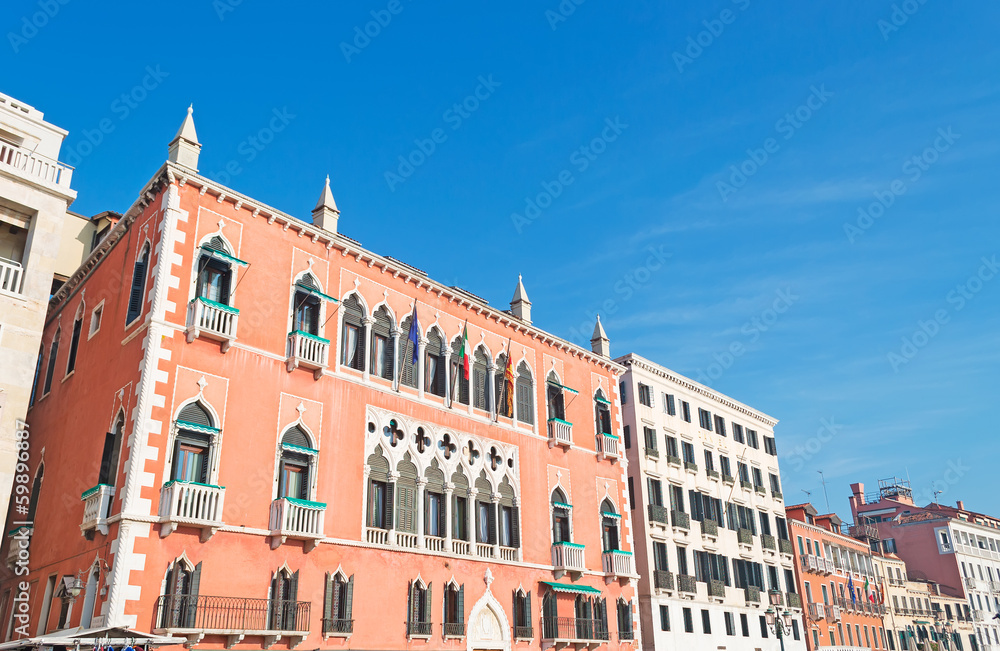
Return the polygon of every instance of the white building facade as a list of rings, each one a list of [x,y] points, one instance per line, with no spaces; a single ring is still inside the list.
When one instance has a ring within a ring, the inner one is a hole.
[[[67,209],[77,194],[70,187],[72,168],[58,162],[59,151],[66,132],[44,120],[41,111],[0,93],[0,494],[6,497],[12,488],[17,458],[16,439],[28,407],[39,353],[42,330],[55,273],[69,274],[78,267],[82,257],[73,245],[74,235],[66,235]],[[76,236],[84,236],[83,218],[75,217],[70,225]],[[3,498],[0,516],[6,516],[7,500]],[[69,332],[61,345],[72,346]],[[64,249],[72,262],[63,263]],[[25,509],[21,516],[28,516],[27,505],[17,504]],[[31,482],[40,482],[42,478],[31,477]]]
[[[635,543],[635,557],[639,575],[639,616],[644,648],[716,651],[727,649],[779,649],[779,640],[764,614],[773,598],[779,600],[779,612],[790,611],[792,628],[784,634],[784,648],[788,651],[805,651],[806,645],[802,622],[802,603],[795,580],[792,545],[785,516],[773,429],[776,420],[637,355],[631,354],[615,360],[627,367],[620,388]]]

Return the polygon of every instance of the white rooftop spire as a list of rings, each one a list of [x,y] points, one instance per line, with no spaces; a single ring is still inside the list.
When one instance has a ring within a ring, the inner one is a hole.
[[[168,147],[168,160],[187,167],[197,172],[197,168],[201,145],[198,140],[193,117],[193,104],[188,107],[187,114],[180,128]]]
[[[591,342],[592,346],[592,351],[596,354],[606,357],[610,357],[610,342],[601,322],[598,314]]]
[[[331,232],[337,232],[337,225],[340,212],[333,197],[330,185],[330,177],[327,175],[324,189],[315,207],[312,212],[313,224],[318,227]]]
[[[522,281],[522,277],[519,273],[518,282],[511,303],[511,314],[529,324],[531,323],[531,302],[528,298]]]

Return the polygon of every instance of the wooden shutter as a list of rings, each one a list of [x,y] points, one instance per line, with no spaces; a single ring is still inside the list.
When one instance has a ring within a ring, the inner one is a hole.
[[[532,626],[531,594],[532,592],[527,592],[524,597],[523,603],[524,607],[524,625],[528,627]]]
[[[488,544],[497,544],[497,512],[496,505],[490,503],[486,503],[488,511]]]
[[[343,608],[343,618],[347,620],[353,619],[352,615],[353,603],[354,575],[351,575],[347,583],[346,589],[345,604]]]
[[[417,621],[417,617],[416,606],[417,602],[416,595],[417,586],[415,582],[411,580],[408,592],[407,615],[407,623],[413,623]]]
[[[397,483],[396,525],[396,529],[403,532],[416,533],[416,524],[415,520],[416,512],[416,487],[410,482],[402,479]]]
[[[432,594],[432,585],[428,583],[425,593],[424,605],[421,622],[430,623],[432,620],[431,614]]]
[[[464,584],[460,586],[457,592],[457,605],[456,609],[457,613],[457,623],[462,624],[464,623]]]
[[[516,548],[520,547],[519,526],[519,508],[515,506],[511,508],[511,539],[512,545]]]
[[[325,587],[324,596],[323,619],[334,619],[336,611],[336,599],[338,595],[336,593],[334,579],[328,571],[325,576]]]
[[[382,526],[386,529],[392,529],[394,520],[393,518],[394,496],[394,483],[390,482],[387,482],[385,492],[384,507],[385,511],[382,520]]]
[[[135,264],[127,311],[126,323],[130,322],[139,316],[142,310],[141,302],[143,297],[146,275],[146,270],[149,252],[148,248],[143,250],[139,258]]]
[[[200,585],[200,577],[202,568],[202,564],[200,561],[195,567],[194,571],[192,572],[189,587],[189,594],[196,597],[199,593]]]
[[[286,600],[294,602],[297,601],[297,591],[299,579],[299,571],[297,570],[291,575],[289,583],[289,594]]]

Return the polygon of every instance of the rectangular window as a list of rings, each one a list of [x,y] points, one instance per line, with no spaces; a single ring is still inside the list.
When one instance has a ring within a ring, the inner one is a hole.
[[[713,457],[711,450],[704,450],[705,463],[707,471],[715,471]]]
[[[359,345],[360,335],[360,328],[354,324],[344,323],[344,340],[342,348],[342,364],[351,368],[360,369],[361,365]]]
[[[664,408],[667,414],[671,416],[676,415],[675,402],[675,397],[671,394],[664,394]]]
[[[712,431],[712,417],[711,413],[706,410],[699,408],[698,410],[700,427],[709,431]]]
[[[766,453],[772,456],[777,456],[776,444],[774,438],[765,435],[763,438],[764,444],[764,448]]]
[[[683,460],[687,463],[696,463],[695,456],[694,448],[692,444],[685,441],[686,442],[682,442]]]
[[[703,634],[711,634],[711,629],[710,614],[708,610],[703,609],[701,612],[702,620]]]
[[[668,549],[666,544],[658,541],[653,541],[654,570],[659,571],[669,571],[668,554]]]
[[[752,468],[753,481],[754,487],[758,489],[763,488],[763,482],[761,469],[756,467]]]
[[[735,625],[735,621],[732,613],[727,611],[724,613],[724,617],[726,632],[727,636],[736,636]]]
[[[427,511],[425,520],[427,528],[426,533],[431,536],[438,537],[444,537],[444,533],[441,528],[442,495],[438,493],[427,492]]]
[[[738,466],[739,478],[741,482],[745,482],[750,483],[749,468],[746,464],[741,462],[738,462]]]
[[[741,632],[743,637],[749,637],[749,633],[748,616],[744,613],[740,613],[741,628]]]
[[[455,495],[453,498],[453,518],[452,527],[453,537],[460,540],[468,541],[468,530],[467,525],[468,519],[467,515],[468,503],[467,498]]]
[[[682,401],[681,404],[682,417],[684,421],[690,423],[691,421],[691,412],[689,403],[685,401]]]
[[[671,457],[680,458],[677,442],[676,438],[670,436],[666,436],[667,451],[667,455]]]
[[[792,631],[794,640],[799,641],[800,637],[799,628],[797,619],[793,618],[792,623]]]
[[[776,496],[781,494],[780,485],[778,476],[772,473],[769,473],[770,486],[772,494]]]
[[[657,440],[656,431],[652,428],[648,427],[644,427],[643,430],[645,447],[647,451],[657,451]]]
[[[733,440],[739,443],[743,443],[745,442],[742,425],[736,423],[732,423]]]
[[[206,448],[188,443],[177,442],[173,473],[173,479],[177,481],[186,481],[204,483],[205,475],[205,465],[207,453]]]
[[[647,477],[647,486],[649,503],[654,506],[663,506],[662,490],[661,481]]]
[[[103,300],[99,305],[94,308],[92,312],[89,331],[88,338],[92,337],[100,330],[104,305]]]
[[[720,467],[722,475],[729,477],[732,477],[731,467],[729,458],[725,456],[720,456]]]
[[[691,608],[684,608],[682,609],[684,628],[685,632],[689,633],[693,633],[693,614]]]
[[[623,425],[624,444],[626,449],[630,449],[631,445],[631,440],[630,425]]]
[[[652,396],[652,388],[639,382],[638,386],[639,394],[639,403],[648,407],[653,407]]]
[[[620,396],[621,400],[621,404],[623,405],[627,404],[627,398],[626,383],[622,380],[619,385]]]
[[[628,493],[629,499],[630,509],[634,510],[636,504],[634,490],[634,486],[633,477],[629,475],[628,480]]]
[[[721,436],[727,436],[726,430],[725,421],[723,417],[716,415],[714,418],[715,432]]]
[[[660,622],[660,626],[662,631],[670,631],[669,614],[669,609],[667,605],[659,605]]]
[[[389,343],[387,337],[380,335],[375,335],[373,349],[373,374],[381,378],[391,378],[391,372],[388,368],[388,349]]]
[[[768,628],[765,616],[759,616],[759,620],[761,633],[761,638],[768,639]]]
[[[747,444],[751,447],[758,450],[758,440],[756,431],[754,430],[746,429]]]

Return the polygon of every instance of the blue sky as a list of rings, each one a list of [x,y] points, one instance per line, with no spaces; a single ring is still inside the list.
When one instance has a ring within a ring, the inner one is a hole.
[[[990,2],[763,3],[756,0],[687,3],[517,0],[489,7],[417,0],[274,4],[242,0],[173,3],[169,10],[146,3],[104,3],[100,9],[79,0],[41,1],[10,0],[4,13],[0,90],[33,105],[70,132],[61,158],[76,165],[77,212],[126,209],[161,162],[190,102],[203,148],[200,171],[290,213],[307,219],[328,173],[341,211],[340,230],[376,252],[389,253],[505,308],[522,273],[537,326],[582,343],[600,310],[616,355],[635,351],[774,416],[788,502],[810,498],[824,510],[819,470],[825,473],[831,506],[847,518],[848,483],[906,474],[923,502],[938,488],[941,501],[1000,514],[995,484],[1000,280],[993,279],[999,248],[997,177],[1000,172],[1000,54],[994,33],[1000,9]]]

